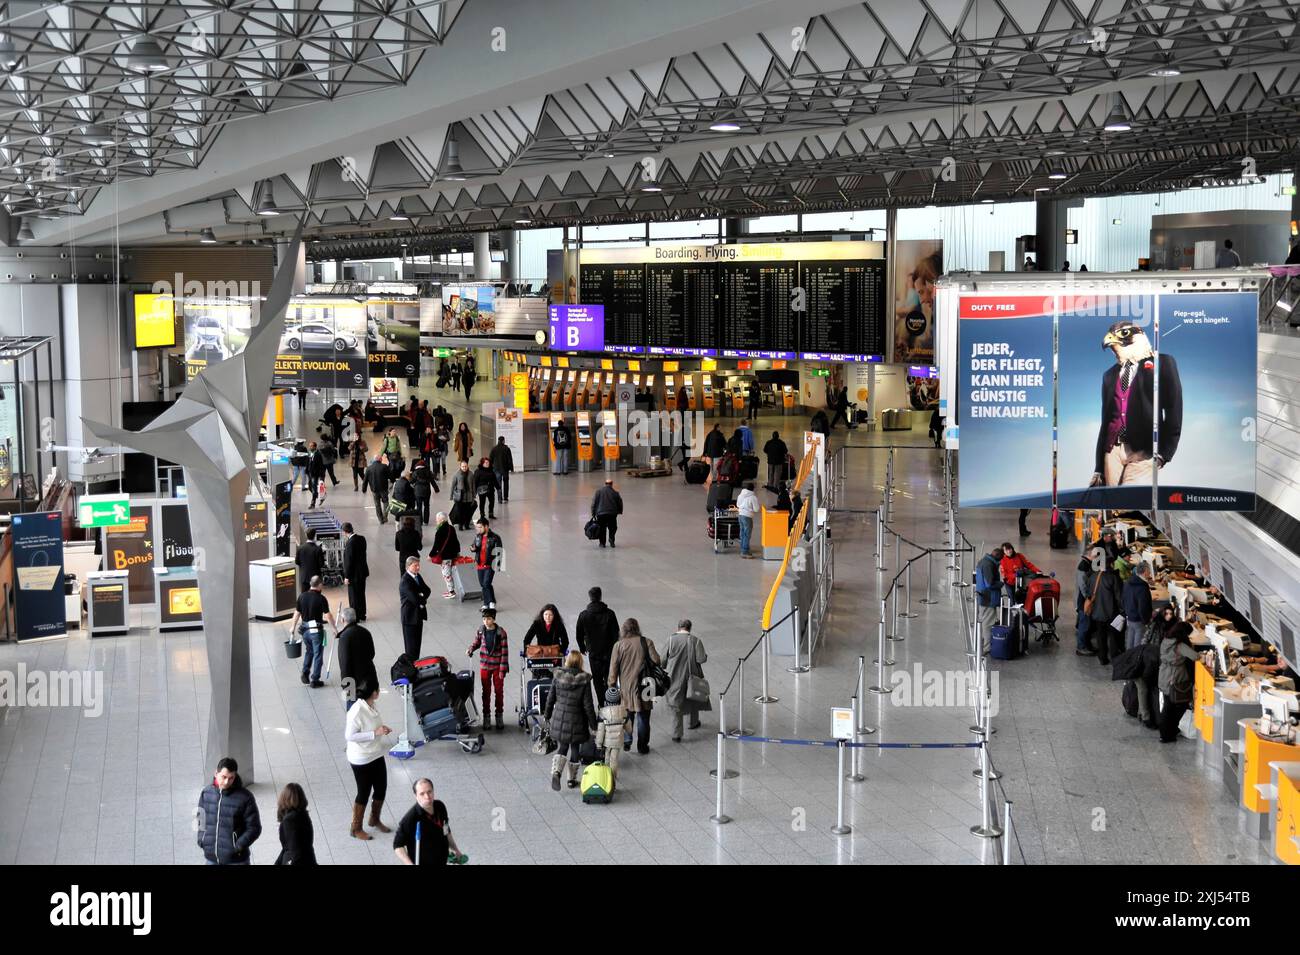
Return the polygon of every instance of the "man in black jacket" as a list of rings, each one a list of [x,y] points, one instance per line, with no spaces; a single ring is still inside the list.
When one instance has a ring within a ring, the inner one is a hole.
[[[607,535],[609,548],[615,547],[615,537],[618,529],[617,518],[623,511],[623,502],[621,496],[615,487],[612,478],[606,478],[605,484],[595,492],[591,506],[591,516],[598,522],[600,547],[605,548]]]
[[[316,532],[313,528],[307,531],[307,541],[298,547],[295,558],[298,569],[300,592],[305,592],[309,589],[312,578],[323,574],[324,566],[324,558],[323,553],[319,545],[315,543]]]
[[[399,588],[400,600],[400,619],[402,628],[405,654],[413,661],[420,658],[423,624],[427,617],[427,600],[432,592],[419,573],[420,561],[418,555],[408,558]]]
[[[379,452],[367,468],[365,474],[367,482],[372,494],[377,518],[381,524],[386,524],[388,517],[389,479],[389,470],[383,454]]]
[[[1176,362],[1171,355],[1159,354],[1159,447],[1153,449],[1156,356],[1143,329],[1128,319],[1112,324],[1103,340],[1103,347],[1114,352],[1116,363],[1103,374],[1101,416],[1096,446],[1094,472],[1088,486],[1151,485],[1153,473],[1173,459],[1181,436],[1183,413],[1182,388]]]
[[[498,504],[509,500],[509,481],[513,468],[513,456],[504,436],[499,436],[497,444],[489,453],[489,461],[492,469],[497,479],[497,498]]]
[[[775,491],[787,478],[785,473],[787,456],[789,452],[788,447],[781,438],[778,431],[772,431],[772,437],[764,444],[763,451],[767,461],[768,475],[767,488]]]
[[[367,557],[367,540],[362,536],[355,536],[353,526],[350,522],[344,522],[341,527],[344,536],[343,559],[343,569],[344,583],[348,589],[348,602],[355,611],[357,620],[362,621],[366,620],[366,584],[369,573]]]
[[[309,460],[307,469],[310,486],[311,499],[310,508],[314,508],[317,503],[320,486],[326,474],[325,459],[316,442],[309,443]]]
[[[252,793],[244,787],[238,773],[237,761],[227,756],[219,761],[212,783],[201,791],[197,808],[198,822],[197,841],[208,865],[251,865],[251,846],[259,837],[262,830],[256,801]]]
[[[444,512],[438,512],[435,517],[436,525],[432,548],[429,554],[430,560],[439,567],[444,580],[445,589],[442,596],[446,599],[452,599],[456,597],[452,575],[455,559],[460,556],[459,540],[454,526]]]
[[[608,687],[607,677],[613,649],[619,638],[619,625],[616,615],[602,600],[602,591],[600,587],[591,587],[589,591],[589,605],[578,616],[575,629],[575,634],[579,650],[588,655],[597,699],[603,701]]]
[[[368,630],[358,624],[356,613],[352,607],[341,609],[338,619],[342,628],[337,637],[341,684],[346,692],[346,709],[358,700],[358,687],[365,686],[374,687],[379,685],[377,672],[374,663],[375,648],[372,636]]]

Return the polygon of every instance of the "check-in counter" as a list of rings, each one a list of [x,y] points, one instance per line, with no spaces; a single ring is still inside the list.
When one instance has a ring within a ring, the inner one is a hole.
[[[762,506],[760,513],[760,540],[763,560],[782,560],[785,548],[789,535],[789,510],[772,510]]]
[[[1241,723],[1259,715],[1260,707],[1258,700],[1243,701],[1240,697],[1241,684],[1229,682],[1215,685],[1217,734],[1220,739],[1219,745],[1211,748],[1211,752],[1217,751],[1223,771],[1223,782],[1231,798],[1237,803],[1240,799],[1240,764],[1244,746],[1244,738]]]
[[[1205,744],[1213,745],[1216,739],[1214,706],[1215,700],[1215,682],[1212,675],[1201,659],[1195,662],[1193,701],[1193,722]]]
[[[1244,743],[1241,764],[1241,803],[1244,808],[1255,815],[1259,830],[1257,834],[1262,837],[1268,830],[1274,808],[1273,786],[1269,764],[1276,761],[1294,761],[1300,754],[1300,747],[1283,741],[1262,735],[1259,731],[1259,718],[1242,721]]]
[[[1300,761],[1277,761],[1272,764],[1272,772],[1276,793],[1276,809],[1273,827],[1274,843],[1274,856],[1281,862],[1288,865],[1300,865]]]

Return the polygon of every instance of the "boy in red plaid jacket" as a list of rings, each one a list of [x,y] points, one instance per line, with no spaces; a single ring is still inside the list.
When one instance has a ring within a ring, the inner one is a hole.
[[[482,685],[482,708],[485,726],[487,726],[489,706],[494,686],[496,695],[495,718],[497,731],[504,728],[503,712],[504,706],[503,694],[505,674],[509,672],[509,665],[506,630],[496,624],[496,610],[490,607],[485,607],[481,610],[483,623],[476,633],[474,641],[466,653],[471,658],[476,650],[480,650],[480,677]]]

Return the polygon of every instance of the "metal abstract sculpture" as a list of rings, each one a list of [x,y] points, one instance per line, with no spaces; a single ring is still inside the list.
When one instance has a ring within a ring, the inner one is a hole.
[[[300,223],[274,278],[258,324],[242,352],[203,369],[190,381],[174,405],[138,433],[83,419],[88,430],[103,441],[179,463],[184,468],[193,541],[203,549],[198,575],[211,686],[211,698],[204,770],[209,773],[223,756],[235,757],[245,784],[254,778],[248,615],[249,568],[244,526],[244,502],[251,482],[258,482],[255,455],[290,296],[302,228]]]

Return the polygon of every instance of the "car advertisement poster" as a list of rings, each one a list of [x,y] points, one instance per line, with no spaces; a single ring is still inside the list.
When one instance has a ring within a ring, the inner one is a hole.
[[[458,286],[443,285],[442,290],[442,334],[447,335],[492,335],[496,333],[495,290],[492,285]]]
[[[186,368],[188,377],[193,378],[206,366],[226,359],[242,351],[246,345],[253,325],[253,305],[248,302],[185,299],[182,303]]]
[[[1052,374],[1054,296],[1034,295],[962,295],[959,304],[959,393],[962,440],[960,461],[959,504],[963,507],[1049,507],[1051,502],[1053,381]]]
[[[418,378],[420,369],[419,354],[419,342],[421,331],[421,303],[413,300],[371,300],[366,303],[366,345],[369,358],[369,377],[393,377],[407,379]]]
[[[1139,509],[1159,509],[1251,511],[1256,507],[1257,293],[1250,291],[1159,293],[1137,287],[1133,292],[1045,290],[1029,294],[963,294],[958,301],[958,413],[961,431],[961,507]]]

